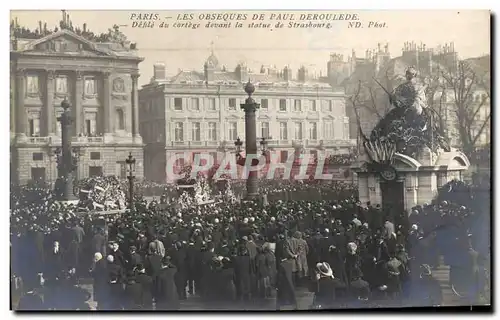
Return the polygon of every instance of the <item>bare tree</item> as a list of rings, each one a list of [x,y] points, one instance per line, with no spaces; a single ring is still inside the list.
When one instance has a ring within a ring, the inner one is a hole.
[[[444,90],[452,97],[451,101],[453,109],[451,111],[454,115],[456,128],[462,149],[467,156],[471,156],[476,148],[478,140],[490,124],[491,110],[488,103],[490,100],[490,69],[481,71],[479,68],[473,68],[468,61],[459,61],[456,68],[451,68],[441,71],[441,76],[444,81]],[[481,119],[481,110],[486,110],[485,118]]]

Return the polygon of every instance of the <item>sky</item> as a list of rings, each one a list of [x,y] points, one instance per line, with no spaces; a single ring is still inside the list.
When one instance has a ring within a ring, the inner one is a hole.
[[[133,42],[137,42],[139,55],[145,59],[139,66],[141,74],[140,84],[147,84],[153,73],[153,65],[159,61],[166,65],[167,75],[174,75],[180,70],[202,70],[204,62],[213,48],[219,62],[231,70],[241,61],[245,61],[252,70],[258,72],[261,65],[276,65],[279,70],[288,65],[295,71],[302,65],[306,66],[312,74],[326,74],[326,66],[331,53],[341,53],[346,58],[355,49],[357,57],[363,57],[366,50],[376,48],[378,43],[388,43],[392,57],[400,56],[404,42],[412,41],[425,43],[428,48],[452,42],[461,59],[490,54],[490,12],[483,10],[449,11],[440,10],[424,11],[372,11],[368,10],[307,12],[303,11],[209,11],[107,11],[103,10],[87,11],[68,10],[74,27],[87,23],[87,28],[96,33],[105,32],[115,24],[123,26],[119,29]],[[303,13],[344,13],[357,14],[364,27],[359,29],[349,28],[347,21],[333,21],[331,29],[252,29],[245,27],[240,29],[232,28],[209,29],[202,27],[196,30],[175,28],[160,29],[157,22],[155,28],[133,28],[131,17],[132,13],[157,13],[163,21],[175,22],[177,14],[194,13],[196,18],[191,22],[198,22],[196,16],[203,13],[264,13],[267,19],[262,22],[276,23],[268,20],[271,13],[294,13],[296,17]],[[58,25],[62,17],[61,11],[11,11],[11,18],[17,17],[20,24],[31,29],[37,28],[39,19],[51,28]],[[385,23],[385,28],[367,28],[369,22]]]

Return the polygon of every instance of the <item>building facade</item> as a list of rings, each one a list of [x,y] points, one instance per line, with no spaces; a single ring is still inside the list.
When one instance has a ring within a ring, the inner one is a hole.
[[[347,116],[344,90],[338,87],[333,87],[319,79],[311,79],[304,67],[299,69],[296,77],[292,76],[292,70],[286,66],[283,70],[262,67],[259,73],[252,73],[245,64],[239,64],[234,71],[229,71],[219,63],[214,53],[205,62],[203,71],[182,71],[167,80],[165,65],[157,63],[154,67],[154,76],[150,83],[142,88],[139,93],[140,117],[140,129],[145,145],[145,176],[150,180],[165,181],[167,159],[179,153],[187,154],[187,158],[193,159],[194,155],[201,152],[210,153],[220,162],[226,151],[234,151],[234,142],[239,137],[244,143],[245,137],[244,113],[239,106],[247,98],[242,86],[249,80],[257,86],[255,92],[252,96],[261,107],[257,112],[257,139],[266,138],[270,152],[276,153],[280,161],[284,161],[298,148],[310,153],[327,155],[339,153],[347,153],[354,146],[349,136],[349,120]]]
[[[130,151],[137,160],[135,176],[143,176],[143,145],[139,130],[138,95],[138,65],[143,59],[137,56],[135,44],[131,44],[117,28],[99,37],[87,31],[85,24],[83,30],[74,28],[64,15],[60,30],[47,31],[46,27],[31,31],[18,26],[17,21],[11,25],[11,47],[10,54],[11,76],[11,117],[10,121],[11,141],[11,178],[16,183],[25,184],[31,180],[45,181],[52,184],[57,178],[56,155],[61,146],[61,126],[57,119],[62,112],[61,102],[66,98],[71,105],[73,124],[71,133],[73,146],[79,159],[76,173],[78,179],[95,175],[117,175],[123,177],[127,176],[125,160]]]

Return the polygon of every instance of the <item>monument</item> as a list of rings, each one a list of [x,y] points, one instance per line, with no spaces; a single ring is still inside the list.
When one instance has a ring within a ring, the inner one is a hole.
[[[439,188],[454,179],[462,179],[462,173],[470,167],[470,162],[462,152],[451,149],[440,128],[433,124],[433,110],[427,108],[425,96],[425,85],[421,84],[417,78],[417,71],[413,66],[406,70],[406,82],[397,87],[392,93],[387,92],[393,109],[383,118],[379,122],[368,138],[361,132],[363,148],[357,162],[353,165],[352,170],[357,173],[359,198],[362,203],[380,204],[389,213],[393,212],[397,214],[409,210],[416,205],[420,205],[431,202],[436,195]]]

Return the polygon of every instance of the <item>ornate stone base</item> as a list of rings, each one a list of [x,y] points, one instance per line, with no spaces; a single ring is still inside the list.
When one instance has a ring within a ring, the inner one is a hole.
[[[394,155],[392,166],[396,169],[396,177],[393,181],[389,182],[384,179],[379,172],[368,171],[365,164],[367,159],[362,159],[350,169],[357,173],[357,177],[359,194],[359,199],[364,206],[368,201],[373,205],[379,204],[382,205],[387,204],[389,196],[393,197],[399,193],[402,195],[402,199],[396,199],[396,201],[401,201],[405,211],[409,211],[412,207],[426,203],[430,203],[437,194],[438,188],[444,185],[448,182],[454,179],[462,179],[463,172],[469,168],[470,162],[463,153],[458,151],[442,152],[438,154],[433,154],[428,148],[421,153],[417,159],[398,153]],[[392,189],[388,189],[389,183]],[[402,187],[402,190],[395,190]]]

